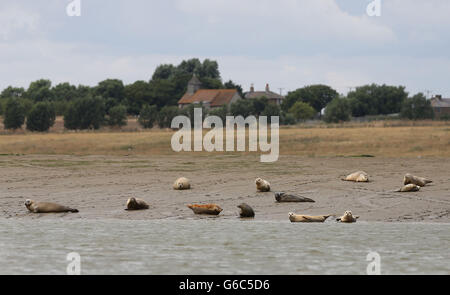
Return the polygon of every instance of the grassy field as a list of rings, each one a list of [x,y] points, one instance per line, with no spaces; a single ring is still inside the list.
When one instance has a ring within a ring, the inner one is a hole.
[[[359,157],[363,156],[406,157],[450,157],[450,124],[445,122],[439,122],[377,121],[379,122],[359,123],[352,122],[338,125],[301,125],[292,127],[280,128],[280,155],[296,155],[313,157],[328,156],[338,156]],[[50,133],[33,133],[22,131],[10,133],[4,131],[0,138],[0,155],[15,154],[104,155],[168,155],[175,154],[171,148],[170,142],[173,131],[156,129],[148,131],[142,131],[137,125],[135,120],[131,120],[126,128],[119,130],[104,129],[99,131],[83,132],[71,132],[63,130],[60,119]],[[206,154],[206,152],[196,152],[196,154]]]

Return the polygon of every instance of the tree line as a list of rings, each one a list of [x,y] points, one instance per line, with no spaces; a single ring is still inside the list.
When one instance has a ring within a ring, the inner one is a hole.
[[[47,131],[54,123],[56,116],[64,116],[64,128],[77,130],[86,129],[97,129],[104,125],[117,126],[126,125],[128,115],[138,116],[138,122],[145,128],[151,128],[157,124],[161,128],[169,128],[173,117],[179,115],[192,116],[194,105],[182,109],[178,109],[177,102],[185,93],[188,82],[195,73],[205,89],[237,89],[240,95],[244,97],[242,87],[231,80],[223,83],[220,75],[218,62],[207,59],[203,61],[195,58],[182,61],[179,65],[164,64],[157,67],[149,81],[139,81],[126,85],[120,79],[107,79],[92,87],[83,85],[74,86],[69,83],[61,83],[53,86],[50,80],[43,79],[32,82],[27,89],[9,86],[0,93],[0,112],[3,116],[5,129],[20,129],[26,121],[26,129],[33,131]],[[251,115],[280,116],[280,124],[291,124],[315,118],[321,118],[328,122],[338,122],[350,120],[351,117],[400,113],[402,117],[410,119],[425,119],[434,117],[430,102],[420,93],[409,98],[404,87],[372,84],[359,87],[348,93],[346,97],[339,95],[336,90],[326,85],[311,85],[289,92],[280,106],[268,102],[267,97],[240,100],[230,105],[205,111],[208,115],[214,115],[224,118],[228,115],[236,116],[241,115],[245,117]],[[320,114],[325,107],[325,113]]]

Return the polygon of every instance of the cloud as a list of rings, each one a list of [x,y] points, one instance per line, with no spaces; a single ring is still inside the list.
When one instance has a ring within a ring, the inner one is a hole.
[[[25,10],[16,6],[0,6],[0,42],[5,42],[17,36],[28,36],[32,34],[37,32],[38,22],[39,24],[39,18],[38,14]]]

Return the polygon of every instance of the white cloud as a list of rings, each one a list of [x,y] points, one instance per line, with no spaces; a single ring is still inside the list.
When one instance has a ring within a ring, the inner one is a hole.
[[[28,35],[30,33],[36,33],[39,21],[39,17],[36,13],[30,12],[16,6],[8,6],[4,7],[0,7],[0,42],[8,40],[15,36],[22,34]]]

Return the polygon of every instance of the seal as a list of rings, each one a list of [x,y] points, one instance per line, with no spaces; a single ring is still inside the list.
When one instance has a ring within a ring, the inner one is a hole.
[[[323,222],[329,217],[333,215],[323,215],[315,216],[301,215],[297,215],[291,212],[289,214],[289,218],[291,222]]]
[[[80,212],[76,209],[71,208],[54,203],[44,202],[40,202],[38,203],[32,200],[28,199],[27,199],[25,203],[25,205],[30,212],[35,213],[61,213],[66,212],[77,213]]]
[[[195,214],[214,215],[219,215],[223,210],[222,208],[215,204],[198,205],[196,204],[188,204],[187,207],[191,209],[192,209]]]
[[[359,217],[360,216],[353,216],[351,211],[345,211],[344,215],[338,218],[337,221],[345,223],[351,223],[356,222]]]
[[[315,201],[309,198],[301,196],[298,196],[287,194],[283,192],[275,192],[275,198],[277,202],[315,202]]]
[[[433,181],[422,177],[418,177],[408,173],[404,177],[404,185],[413,184],[423,187],[432,182]]]
[[[263,179],[259,178],[258,177],[255,181],[256,186],[257,190],[258,191],[262,192],[266,192],[270,191],[270,183],[267,181]]]
[[[342,179],[344,181],[362,182],[369,182],[368,174],[366,172],[362,171],[358,171],[349,175]]]
[[[132,197],[127,200],[127,208],[124,210],[138,210],[149,209],[149,206],[144,200]]]
[[[191,188],[191,187],[189,179],[185,178],[186,177],[182,177],[178,179],[174,182],[173,188],[176,190],[186,190]]]
[[[237,206],[237,207],[241,209],[240,212],[240,217],[243,218],[252,218],[256,215],[255,214],[253,210],[249,205],[245,203],[241,203],[241,204]]]
[[[420,190],[420,186],[413,184],[408,184],[398,190],[395,192],[416,192]]]

